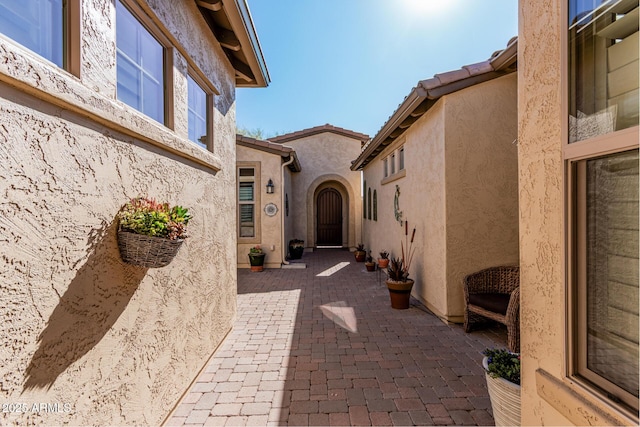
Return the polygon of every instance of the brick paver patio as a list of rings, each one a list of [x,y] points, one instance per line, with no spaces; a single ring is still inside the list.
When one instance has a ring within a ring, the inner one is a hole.
[[[395,310],[390,307],[387,288],[379,274],[367,272],[363,263],[355,263],[351,252],[335,250],[322,250],[302,256],[308,269],[271,269],[257,274],[244,269],[238,272],[238,316],[233,329],[171,416],[167,425],[488,425],[494,424],[481,363],[481,352],[485,347],[506,346],[506,330],[497,326],[493,329],[465,334],[460,325],[446,325],[413,299],[409,310]]]

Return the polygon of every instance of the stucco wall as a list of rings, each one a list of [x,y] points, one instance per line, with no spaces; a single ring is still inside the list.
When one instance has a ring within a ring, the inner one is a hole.
[[[447,96],[445,100],[446,199],[447,213],[446,219],[447,275],[448,291],[447,312],[451,316],[462,316],[464,311],[463,279],[467,275],[485,268],[502,265],[518,265],[519,260],[518,219],[518,188],[517,147],[515,143],[517,132],[517,74],[513,73],[506,76],[473,86]]]
[[[366,185],[378,191],[378,221],[366,220],[363,227],[365,243],[375,256],[382,249],[388,249],[394,257],[401,254],[400,242],[404,240],[404,230],[394,217],[394,198],[397,184],[400,189],[399,205],[403,218],[409,222],[409,234],[416,226],[415,255],[411,268],[411,277],[416,280],[412,294],[420,299],[437,315],[449,321],[462,322],[464,306],[462,282],[465,275],[486,267],[505,264],[518,264],[517,149],[513,142],[516,138],[516,75],[510,75],[465,89],[440,99],[431,109],[412,125],[398,141],[389,146],[364,169]],[[383,179],[383,159],[404,144],[405,150],[405,174],[398,174],[395,180]]]
[[[568,340],[565,336],[567,298],[565,284],[564,211],[564,170],[562,158],[563,130],[567,117],[562,107],[567,92],[563,85],[563,33],[569,30],[561,12],[565,2],[557,0],[546,2],[521,0],[519,4],[519,37],[518,126],[520,222],[522,394],[522,425],[609,425],[638,424],[623,416],[604,399],[566,376]]]
[[[294,148],[300,161],[302,171],[292,176],[293,198],[290,194],[290,203],[295,211],[293,215],[293,228],[294,238],[305,240],[305,247],[313,247],[315,243],[315,215],[313,201],[313,194],[323,182],[332,181],[339,183],[349,193],[348,208],[348,214],[343,211],[345,224],[343,236],[343,245],[347,247],[354,247],[361,239],[362,214],[361,205],[361,173],[350,171],[350,160],[354,159],[359,155],[361,147],[361,141],[331,132],[325,132],[286,142],[286,145]]]
[[[259,165],[259,178],[256,182],[256,197],[255,214],[260,217],[255,238],[239,238],[237,248],[238,268],[250,268],[248,256],[249,249],[256,245],[260,245],[266,255],[263,267],[270,268],[280,268],[282,261],[282,215],[284,211],[281,200],[284,187],[282,181],[282,156],[238,145],[237,150],[237,160],[240,165],[247,163],[248,167],[256,161]],[[268,216],[263,208],[270,203],[274,204],[279,208],[275,216]],[[273,182],[275,187],[273,194],[266,194],[266,185],[270,178]]]
[[[79,80],[11,42],[0,38],[0,240],[0,276],[2,335],[0,358],[2,403],[25,404],[26,414],[2,414],[3,423],[61,425],[159,425],[231,327],[236,310],[235,205],[235,100],[233,71],[193,3],[150,2],[155,14],[221,93],[215,99],[215,153],[205,153],[186,139],[186,60],[174,49],[174,62],[176,131],[165,128],[115,100],[114,2],[83,2],[82,76]],[[121,263],[117,247],[115,215],[124,202],[141,194],[189,207],[195,216],[189,226],[190,236],[170,266],[150,270]],[[60,404],[53,412],[33,410],[32,403]],[[216,176],[213,171],[224,162]]]

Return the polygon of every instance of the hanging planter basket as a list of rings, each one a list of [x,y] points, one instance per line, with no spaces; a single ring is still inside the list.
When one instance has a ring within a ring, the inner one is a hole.
[[[118,245],[122,260],[126,263],[149,268],[159,268],[168,265],[176,255],[184,239],[172,240],[166,238],[154,237],[119,230],[117,234],[118,238]]]

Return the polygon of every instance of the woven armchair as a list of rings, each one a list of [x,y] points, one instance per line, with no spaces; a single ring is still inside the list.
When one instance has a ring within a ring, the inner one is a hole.
[[[464,327],[466,332],[470,332],[475,325],[485,322],[487,318],[506,325],[508,332],[508,346],[510,351],[519,352],[520,343],[519,316],[520,300],[519,277],[519,266],[502,266],[489,268],[466,276],[464,280],[465,311],[464,316]]]

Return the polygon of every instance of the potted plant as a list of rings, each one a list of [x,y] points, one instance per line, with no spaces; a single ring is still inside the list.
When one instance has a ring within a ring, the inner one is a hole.
[[[302,257],[304,250],[304,240],[294,239],[293,239],[289,241],[289,255],[290,259],[299,259]]]
[[[264,265],[265,254],[259,245],[250,248],[250,251],[248,255],[250,262],[252,272],[259,272],[263,271]]]
[[[521,406],[520,393],[521,388],[520,383],[520,355],[516,353],[512,353],[505,349],[487,349],[482,353],[484,354],[483,363],[494,418],[496,426],[507,426],[520,425]]]
[[[389,291],[392,309],[408,309],[410,304],[410,296],[414,281],[409,278],[409,270],[415,250],[413,246],[416,230],[414,227],[410,242],[407,245],[408,233],[408,224],[405,220],[405,245],[401,240],[401,258],[395,257],[390,259],[387,269],[388,278],[385,282]]]
[[[379,252],[380,258],[378,258],[378,267],[381,268],[387,268],[387,267],[389,263],[389,254],[390,253],[385,250],[383,250]]]
[[[168,203],[158,203],[154,199],[138,197],[131,200],[125,204],[118,214],[118,245],[122,260],[127,263],[150,268],[164,267],[172,261],[187,236],[186,231],[187,224],[192,217],[187,208],[180,206],[170,207]]]
[[[365,264],[367,271],[371,272],[375,271],[375,268],[376,264],[373,260],[372,255],[371,257],[371,252],[370,250],[368,255],[367,255],[365,260]]]
[[[364,248],[364,244],[360,243],[359,243],[356,248],[354,252],[354,257],[355,255],[356,262],[364,262],[366,257],[366,252]]]

